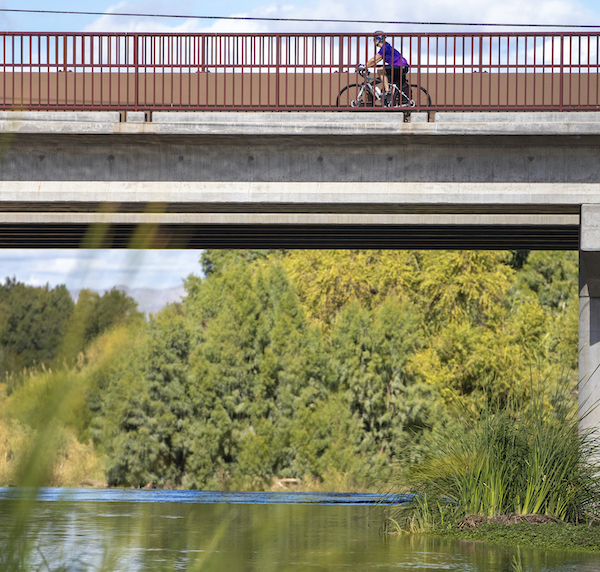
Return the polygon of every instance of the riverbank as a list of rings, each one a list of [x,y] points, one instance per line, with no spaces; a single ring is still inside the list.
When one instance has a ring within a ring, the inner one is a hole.
[[[558,550],[564,550],[591,553],[600,553],[600,525],[590,526],[584,524],[576,525],[559,522],[537,523],[521,522],[513,524],[485,523],[470,530],[457,528],[447,529],[438,528],[431,531],[433,535],[457,540],[483,542],[489,544]]]

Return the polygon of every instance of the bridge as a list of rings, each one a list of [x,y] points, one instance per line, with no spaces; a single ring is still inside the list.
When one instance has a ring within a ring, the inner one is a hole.
[[[387,39],[411,58],[410,81],[427,90],[432,100],[416,99],[412,107],[385,108],[374,100],[356,108],[339,101],[339,92],[350,82],[361,81],[351,67],[373,55],[369,36],[361,35],[72,35],[0,35],[0,248],[306,248],[579,249],[580,257],[580,402],[585,411],[600,395],[600,89],[598,37],[593,35],[485,36],[414,35]],[[583,418],[584,426],[600,427],[600,410]]]

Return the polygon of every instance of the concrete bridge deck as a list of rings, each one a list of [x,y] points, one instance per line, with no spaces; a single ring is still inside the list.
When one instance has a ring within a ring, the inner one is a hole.
[[[529,248],[576,249],[579,245],[579,221],[581,205],[600,203],[600,113],[460,113],[412,114],[410,123],[404,122],[402,113],[298,113],[156,112],[149,116],[141,112],[0,112],[0,246],[30,247],[129,246],[134,237],[147,236],[147,247],[226,247]]]

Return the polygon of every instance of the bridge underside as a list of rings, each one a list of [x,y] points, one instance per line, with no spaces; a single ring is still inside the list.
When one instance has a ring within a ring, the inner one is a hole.
[[[442,245],[444,249],[577,250],[579,243],[579,224],[550,225],[444,224],[403,224],[397,225],[375,224],[181,224],[174,225],[145,223],[137,224],[112,224],[102,223],[80,224],[0,224],[0,248],[115,248],[168,249],[240,248],[327,249],[439,249]]]

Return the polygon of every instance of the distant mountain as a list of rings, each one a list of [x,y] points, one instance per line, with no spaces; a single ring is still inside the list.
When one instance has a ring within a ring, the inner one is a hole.
[[[138,309],[147,314],[159,312],[167,303],[178,302],[185,296],[185,290],[183,286],[165,289],[139,288],[130,288],[124,285],[117,285],[114,287],[133,298],[138,304]],[[74,301],[77,301],[80,290],[69,290]],[[94,289],[98,294],[102,295],[110,289]]]

